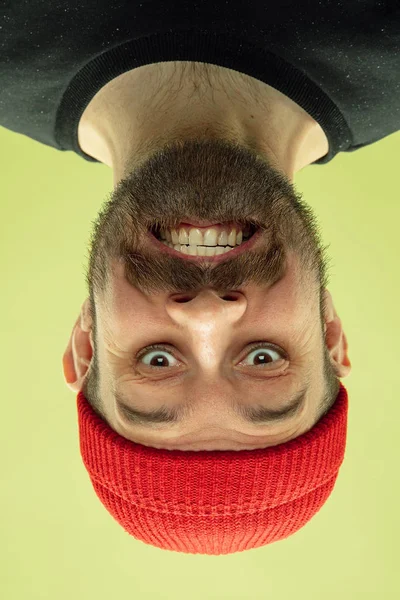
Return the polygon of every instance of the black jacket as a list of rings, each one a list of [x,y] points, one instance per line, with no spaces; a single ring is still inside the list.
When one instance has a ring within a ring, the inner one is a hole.
[[[78,145],[77,130],[81,115],[99,89],[123,72],[154,62],[187,60],[216,64],[245,73],[270,85],[296,102],[318,122],[326,133],[330,146],[329,153],[313,164],[326,164],[340,152],[349,152],[378,141],[400,129],[400,2],[395,0],[251,0],[133,1],[69,0],[65,2],[38,0],[7,0],[0,5],[0,125],[62,151],[74,151],[88,161],[99,162],[82,151]]]

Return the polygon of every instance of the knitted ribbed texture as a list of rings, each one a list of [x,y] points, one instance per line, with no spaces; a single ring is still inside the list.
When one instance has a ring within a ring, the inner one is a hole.
[[[290,536],[301,528],[320,510],[332,491],[344,457],[346,442],[348,402],[347,392],[342,383],[337,399],[327,414],[308,432],[286,443],[264,449],[237,451],[173,451],[156,449],[135,443],[119,435],[95,413],[81,391],[77,396],[77,401],[81,454],[96,493],[109,512],[126,531],[137,539],[159,548],[185,553],[217,555],[238,552],[263,546]]]

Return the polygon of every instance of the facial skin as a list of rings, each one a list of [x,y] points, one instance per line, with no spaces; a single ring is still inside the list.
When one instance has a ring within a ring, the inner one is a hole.
[[[246,450],[278,445],[311,430],[317,420],[317,409],[324,389],[323,362],[325,348],[338,377],[345,377],[351,372],[347,341],[327,288],[327,264],[314,215],[293,187],[293,174],[328,153],[328,141],[322,129],[302,108],[269,85],[225,68],[197,63],[168,62],[139,67],[112,80],[96,94],[82,116],[78,130],[81,149],[113,169],[114,188],[93,229],[87,282],[92,293],[84,302],[62,359],[66,384],[75,394],[82,389],[94,359],[93,308],[96,312],[100,390],[106,421],[119,435],[143,445],[173,450]],[[232,258],[223,254],[217,263],[194,261],[160,252],[148,239],[147,231],[154,223],[167,224],[191,219],[217,222],[248,220],[260,227],[260,236],[252,248]],[[233,410],[233,400],[247,406],[261,405],[279,410],[290,395],[304,385],[307,374],[311,378],[303,409],[288,421],[251,425]],[[125,421],[113,397],[113,387],[123,394],[130,405],[143,411],[192,402],[191,410],[179,424],[159,424],[149,428]],[[167,344],[168,350],[151,350],[134,364],[133,357],[151,344]],[[264,342],[260,349],[251,348],[257,342]]]

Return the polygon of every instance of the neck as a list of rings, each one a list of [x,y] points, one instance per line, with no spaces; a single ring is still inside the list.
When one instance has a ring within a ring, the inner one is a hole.
[[[115,185],[122,178],[127,164],[131,165],[149,152],[172,140],[194,138],[224,138],[249,147],[268,156],[271,161],[293,181],[294,174],[325,155],[329,148],[327,137],[319,124],[305,111],[288,97],[264,83],[246,75],[220,67],[195,63],[175,63],[171,62],[148,65],[127,72],[112,80],[97,93],[83,113],[78,130],[79,143],[83,151],[113,168]],[[193,76],[193,65],[197,65],[197,73]],[[207,81],[204,81],[204,71],[207,67]]]

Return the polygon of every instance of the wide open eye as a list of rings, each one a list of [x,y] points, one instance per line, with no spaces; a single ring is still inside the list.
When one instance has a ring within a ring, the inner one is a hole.
[[[255,358],[258,364],[249,364],[253,366],[261,367],[266,366],[272,363],[276,366],[275,364],[284,358],[283,354],[274,348],[271,348],[268,344],[264,343],[259,343],[251,349],[249,353],[247,354],[246,359],[250,359],[250,363],[252,363]]]
[[[168,359],[162,356],[162,353],[166,353],[173,357],[174,361],[178,360],[174,358],[169,348],[162,345],[156,345],[149,346],[142,352],[137,356],[138,362],[142,363],[150,368],[165,368],[165,364],[161,364]],[[142,361],[145,356],[146,362]],[[177,366],[175,365],[166,365],[169,366]]]
[[[172,364],[165,365],[165,360],[170,361],[166,357],[162,356],[162,353],[170,354],[176,363],[177,360],[172,353],[169,347],[161,344],[156,344],[147,347],[137,356],[137,360],[150,368],[164,368],[170,366],[177,366],[176,364]],[[260,342],[252,347],[246,356],[246,359],[250,357],[250,364],[255,357],[259,364],[252,365],[252,364],[246,366],[263,367],[273,363],[275,368],[275,363],[285,359],[284,353],[272,348],[268,343]],[[145,363],[143,358],[145,358]]]

